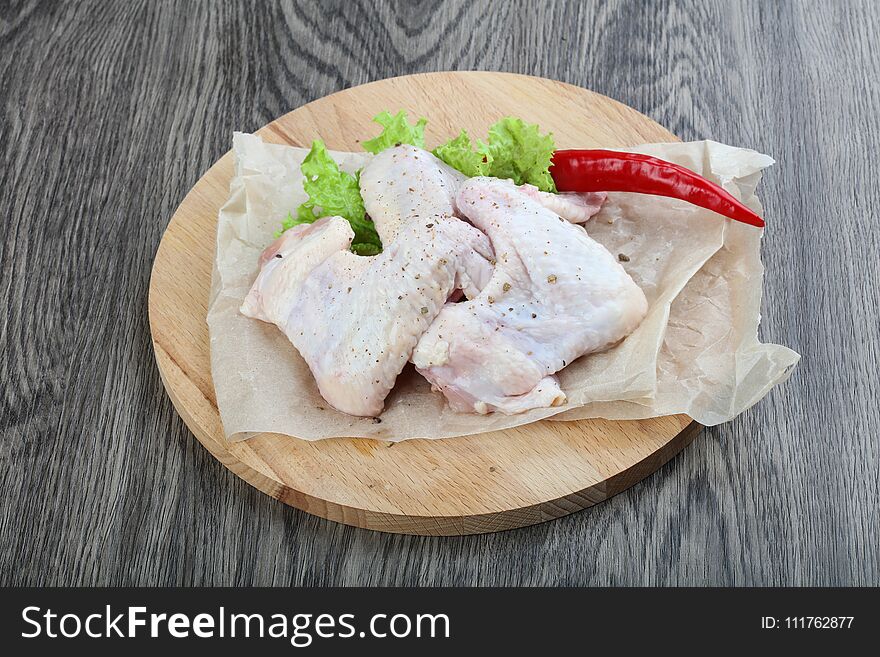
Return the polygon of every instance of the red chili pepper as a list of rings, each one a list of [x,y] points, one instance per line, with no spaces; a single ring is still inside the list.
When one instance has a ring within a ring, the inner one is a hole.
[[[750,225],[761,227],[765,225],[763,219],[718,185],[679,165],[643,154],[596,149],[586,150],[559,150],[554,153],[550,172],[559,191],[584,192],[631,192],[656,195],[680,199]]]

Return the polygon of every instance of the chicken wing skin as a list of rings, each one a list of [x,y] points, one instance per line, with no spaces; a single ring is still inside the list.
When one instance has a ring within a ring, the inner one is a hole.
[[[476,296],[475,280],[489,280],[492,254],[484,235],[455,217],[439,215],[425,219],[424,223],[411,221],[400,227],[394,240],[378,256],[360,257],[348,251],[354,235],[347,221],[340,217],[325,217],[312,224],[293,227],[267,248],[261,258],[262,268],[241,309],[243,314],[276,324],[300,352],[314,376],[322,396],[336,409],[353,415],[376,416],[382,411],[383,403],[419,339],[457,286]]]
[[[360,176],[360,187],[366,210],[372,219],[383,244],[392,242],[403,225],[410,221],[417,221],[438,215],[451,216],[456,214],[455,197],[460,186],[466,179],[464,175],[450,167],[430,153],[409,145],[401,145],[380,152],[363,169]]]
[[[603,192],[592,192],[580,193],[572,192],[552,193],[544,192],[529,183],[519,186],[520,191],[569,222],[579,224],[584,223],[597,213],[607,198],[607,194]]]
[[[490,178],[472,178],[460,187],[456,207],[491,238],[497,261],[494,273],[479,295],[470,301],[446,305],[417,345],[412,358],[418,370],[446,396],[451,406],[457,411],[518,413],[534,408],[562,404],[566,399],[553,374],[580,356],[609,347],[633,331],[647,312],[647,301],[641,290],[605,248],[590,238],[585,231],[541,204],[530,190],[519,189],[509,182]]]
[[[468,178],[430,153],[410,145],[401,145],[380,152],[364,167],[360,177],[360,187],[366,210],[372,219],[383,243],[393,240],[400,226],[410,219],[439,214],[458,215],[456,200],[459,189]],[[572,223],[584,223],[598,211],[608,195],[604,193],[577,193],[567,192],[556,194],[547,193],[530,184],[523,184],[518,189]]]
[[[411,358],[457,410],[515,412],[562,403],[565,398],[552,374],[578,355],[599,348],[584,337],[576,319],[583,303],[568,310],[566,271],[579,277],[581,265],[569,259],[569,251],[605,251],[578,229],[558,219],[581,223],[598,210],[605,195],[554,195],[492,179],[468,179],[427,152],[405,144],[378,154],[361,172],[360,185],[365,205],[385,245],[381,255],[363,258],[348,252],[354,234],[344,218],[330,217],[289,230],[265,250],[260,260],[261,271],[240,309],[246,315],[276,324],[296,347],[312,371],[322,395],[336,409],[353,415],[376,416],[405,364]],[[536,285],[532,278],[555,260],[559,287]],[[480,196],[490,192],[509,207],[499,214],[500,205],[487,207]],[[538,310],[552,309],[550,325],[538,320]],[[614,315],[609,303],[591,321],[600,327],[603,312]],[[547,238],[542,260],[533,240]],[[490,239],[504,251],[497,265]],[[474,302],[445,303],[463,293]],[[606,329],[610,343],[619,339],[614,330]],[[584,291],[577,288],[568,295],[576,298]],[[472,220],[480,230],[455,216]]]

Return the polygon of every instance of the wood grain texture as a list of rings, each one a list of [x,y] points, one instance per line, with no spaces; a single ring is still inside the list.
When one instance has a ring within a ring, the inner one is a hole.
[[[547,421],[495,432],[446,440],[415,440],[394,444],[373,439],[308,441],[263,432],[243,442],[229,443],[223,433],[212,376],[207,318],[220,208],[226,203],[233,174],[232,153],[219,159],[186,195],[161,239],[152,270],[148,302],[152,342],[161,377],[174,406],[199,441],[226,467],[262,491],[286,503],[324,518],[368,529],[424,535],[461,535],[506,530],[558,518],[602,501],[653,472],[689,443],[701,427],[684,414],[623,423],[604,420]],[[499,72],[438,72],[390,78],[334,93],[293,110],[257,131],[264,141],[303,147],[320,138],[334,150],[358,151],[363,137],[376,133],[370,119],[389,107],[404,108],[413,116],[430,116],[425,140],[430,144],[443,143],[463,129],[472,135],[484,134],[499,116],[515,115],[555,135],[557,147],[620,146],[677,139],[656,122],[617,102],[593,92],[551,80]]]
[[[878,363],[880,153],[880,14],[873,2],[608,1],[567,3],[372,3],[0,3],[0,295],[6,311],[0,317],[0,580],[5,584],[795,584],[880,584]],[[145,309],[150,265],[166,223],[188,189],[225,150],[233,129],[253,130],[294,107],[345,87],[394,75],[449,69],[507,70],[558,79],[604,93],[640,110],[685,139],[708,137],[769,152],[780,161],[761,185],[769,224],[763,251],[767,271],[761,336],[800,350],[804,358],[790,381],[733,422],[704,431],[699,440],[645,482],[588,511],[528,529],[462,538],[394,536],[350,528],[287,508],[235,478],[197,443],[170,406],[153,363]]]

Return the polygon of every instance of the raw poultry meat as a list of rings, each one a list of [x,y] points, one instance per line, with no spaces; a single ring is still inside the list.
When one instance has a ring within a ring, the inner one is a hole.
[[[605,192],[595,192],[579,193],[565,192],[555,194],[541,191],[532,185],[526,184],[519,187],[520,191],[538,202],[546,208],[572,223],[580,224],[586,222],[599,211],[607,196]]]
[[[455,195],[466,177],[428,152],[409,145],[402,145],[379,152],[363,169],[360,176],[360,188],[367,213],[373,221],[383,244],[391,243],[395,238],[401,226],[410,221],[418,221],[428,217],[440,215],[451,216],[455,214]]]
[[[366,210],[373,221],[383,243],[392,241],[403,223],[429,215],[445,214],[461,216],[456,207],[456,197],[461,186],[468,178],[430,153],[410,145],[401,145],[383,151],[376,155],[362,171],[360,177],[360,187]],[[573,223],[583,223],[598,212],[607,195],[603,193],[566,193],[554,194],[541,191],[533,185],[524,184],[519,189],[552,211]]]
[[[420,337],[458,286],[474,297],[478,292],[472,280],[489,278],[491,254],[481,232],[453,217],[438,216],[402,227],[395,241],[387,245],[379,256],[360,257],[348,251],[354,234],[348,222],[340,217],[328,217],[290,229],[268,248],[261,259],[263,266],[241,309],[243,314],[276,324],[300,352],[316,379],[321,395],[338,410],[357,416],[375,416],[381,412],[386,397]]]
[[[583,222],[598,211],[605,194],[548,194],[530,186],[492,179],[468,179],[427,152],[405,144],[379,153],[360,173],[360,186],[364,203],[384,244],[383,253],[372,257],[355,256],[349,249],[354,232],[342,217],[326,217],[312,224],[293,227],[266,249],[260,259],[261,270],[241,309],[243,314],[276,324],[290,339],[310,367],[323,397],[337,409],[353,415],[376,416],[409,358],[457,410],[485,413],[495,410],[511,413],[565,402],[554,373],[580,355],[603,348],[627,335],[644,315],[644,296],[608,253],[571,222]],[[451,304],[463,294],[474,301]],[[471,219],[476,227],[458,217]]]
[[[349,251],[353,233],[346,219],[329,216],[309,225],[296,226],[285,233],[261,255],[260,272],[241,309],[243,314],[276,324],[294,344],[311,369],[323,397],[336,408],[351,415],[374,416],[381,412],[383,403],[420,337],[447,301],[458,289],[473,298],[491,277],[493,253],[487,235],[453,216],[453,193],[464,178],[428,153],[409,146],[385,150],[365,167],[360,177],[364,198],[385,248],[378,256],[358,257]]]
[[[509,182],[490,178],[473,178],[462,185],[456,199],[458,209],[491,238],[497,261],[493,276],[475,299],[446,306],[420,340],[412,358],[418,370],[446,396],[451,406],[457,411],[518,413],[534,408],[563,404],[566,398],[553,374],[580,356],[609,347],[633,331],[647,312],[647,301],[641,290],[605,248],[590,238],[582,227],[573,225],[535,199],[537,190],[519,189]]]
[[[410,222],[421,222],[426,225],[430,223],[430,218],[439,216],[450,217],[456,215],[455,200],[458,190],[467,177],[449,166],[431,153],[411,145],[403,144],[380,152],[365,166],[360,175],[360,188],[366,211],[372,220],[383,244],[391,243],[396,238],[400,228]],[[481,242],[481,252],[491,253],[491,245],[486,235],[468,225],[466,230],[472,231],[471,239]],[[471,272],[482,276],[473,282],[476,291],[468,296],[475,296],[488,280],[492,271],[491,267],[479,271]],[[456,301],[468,292],[458,284],[449,300]]]

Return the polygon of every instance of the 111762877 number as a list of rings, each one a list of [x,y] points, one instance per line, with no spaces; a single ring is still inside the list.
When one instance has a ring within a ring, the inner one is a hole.
[[[787,629],[850,629],[855,618],[851,616],[799,616],[797,617],[786,617],[783,622]]]

